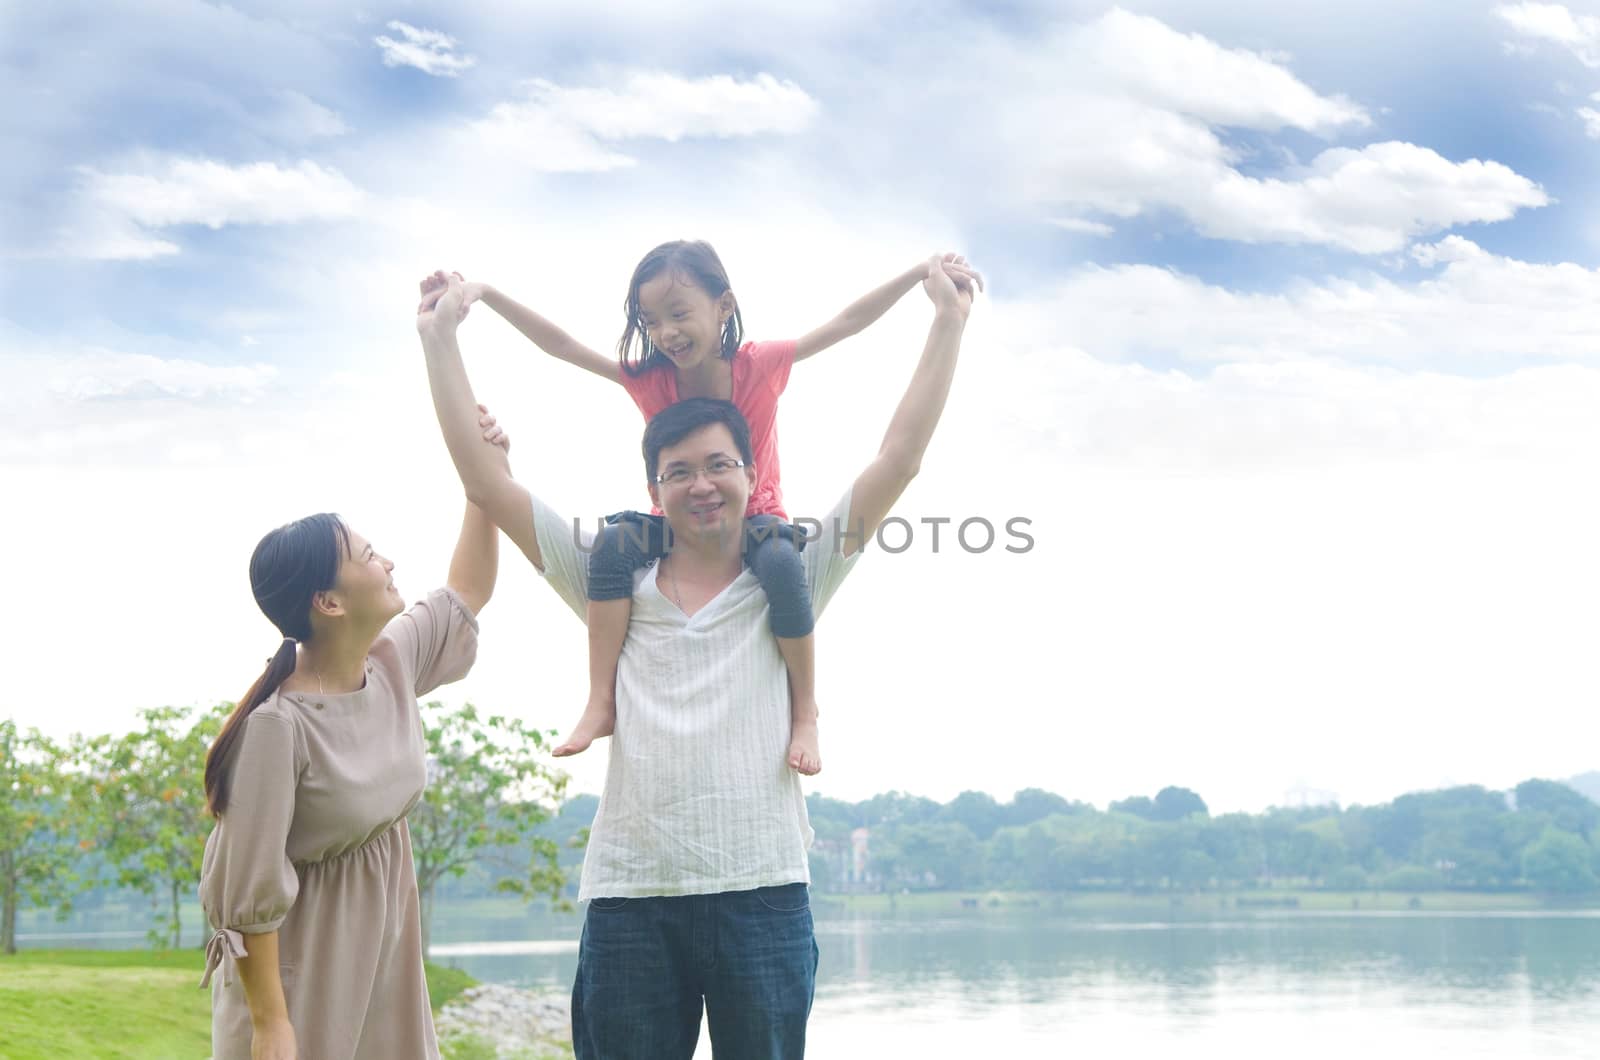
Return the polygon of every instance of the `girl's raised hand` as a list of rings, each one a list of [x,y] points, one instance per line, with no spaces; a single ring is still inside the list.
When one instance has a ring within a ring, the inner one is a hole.
[[[984,282],[980,273],[969,265],[964,256],[953,253],[947,253],[941,256],[942,266],[946,272],[959,287],[964,282],[981,292],[984,288]]]
[[[479,281],[466,281],[459,272],[454,272],[455,276],[462,281],[462,287],[463,295],[460,315],[463,320],[472,304],[482,299],[488,287],[486,283]]]
[[[923,283],[924,288],[937,310],[950,310],[958,313],[964,320],[969,314],[976,291],[981,282],[979,275],[964,264],[966,260],[957,255],[934,255],[929,259],[927,275]],[[953,272],[950,267],[959,265]]]
[[[448,285],[448,278],[442,270],[438,270],[423,279],[420,284],[422,303],[419,307],[419,314],[431,305],[430,294],[434,303],[443,295]],[[481,299],[488,285],[480,282],[466,282],[459,272],[452,272],[448,274],[461,282],[462,292],[461,306],[457,315],[457,322],[464,320],[472,303]]]
[[[446,274],[440,269],[422,279],[419,285],[421,297],[418,309],[417,326],[420,333],[438,332],[453,333],[465,312],[462,306],[462,284],[458,274]]]

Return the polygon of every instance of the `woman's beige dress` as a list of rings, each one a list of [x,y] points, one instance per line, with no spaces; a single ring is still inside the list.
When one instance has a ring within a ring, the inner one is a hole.
[[[252,1034],[248,1003],[233,961],[247,952],[252,934],[279,931],[280,974],[301,1060],[403,1060],[439,1057],[423,970],[418,894],[405,815],[422,795],[426,777],[425,746],[417,697],[468,672],[476,653],[477,621],[455,594],[448,589],[436,591],[388,624],[368,656],[365,688],[345,695],[279,693],[257,707],[247,720],[233,763],[228,805],[206,844],[199,895],[214,933],[207,948],[206,977],[213,990],[213,1050],[216,1060],[249,1060]]]

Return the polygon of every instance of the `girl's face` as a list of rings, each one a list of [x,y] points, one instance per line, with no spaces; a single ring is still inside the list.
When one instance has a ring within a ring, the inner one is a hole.
[[[723,325],[734,311],[734,299],[730,291],[714,299],[697,284],[669,268],[641,284],[638,291],[641,322],[652,345],[671,361],[678,371],[694,368],[720,356]]]

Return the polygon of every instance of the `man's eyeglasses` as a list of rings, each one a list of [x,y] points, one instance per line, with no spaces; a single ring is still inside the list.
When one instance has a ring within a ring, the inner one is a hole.
[[[746,466],[744,460],[718,459],[698,468],[677,467],[655,477],[656,484],[674,487],[688,485],[703,471],[708,479],[715,480],[723,478],[737,470]]]

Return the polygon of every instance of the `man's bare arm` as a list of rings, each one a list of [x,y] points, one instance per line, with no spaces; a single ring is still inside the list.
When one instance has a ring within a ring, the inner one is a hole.
[[[956,283],[934,258],[923,285],[935,307],[935,316],[916,370],[893,415],[878,454],[854,482],[848,525],[852,534],[845,539],[844,555],[850,555],[870,539],[914,477],[919,473],[922,459],[942,414],[953,377],[963,333],[973,300],[974,282]]]
[[[485,443],[479,424],[479,411],[461,357],[456,334],[462,295],[460,279],[436,274],[424,282],[417,324],[426,358],[431,393],[441,430],[469,501],[481,509],[515,542],[537,569],[543,570],[529,492],[512,477],[507,456],[501,447]]]

